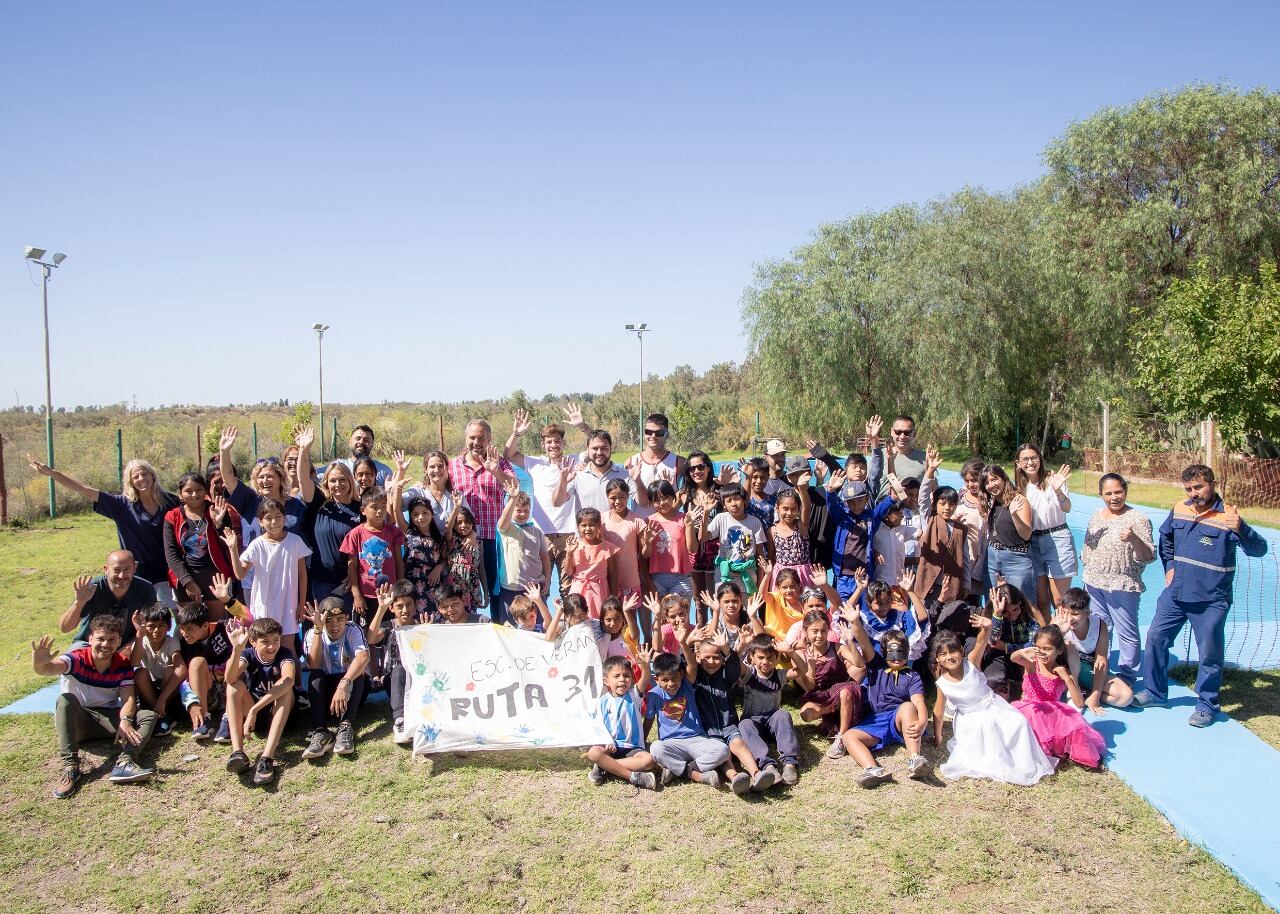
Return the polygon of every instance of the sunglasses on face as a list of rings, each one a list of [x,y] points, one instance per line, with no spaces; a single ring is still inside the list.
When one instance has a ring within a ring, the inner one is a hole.
[[[689,465],[689,471],[691,472],[709,469],[709,466],[705,464],[699,464],[697,465]]]
[[[650,429],[646,428],[643,433],[647,436],[665,437],[667,433],[666,430],[660,429]]]
[[[273,456],[259,459],[255,463],[255,467],[266,465],[280,465],[279,459]]]
[[[896,436],[909,436],[913,434],[913,430],[892,429],[892,434]]]

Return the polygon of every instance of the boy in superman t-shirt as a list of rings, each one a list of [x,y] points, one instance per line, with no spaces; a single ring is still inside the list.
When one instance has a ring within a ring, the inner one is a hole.
[[[646,732],[654,716],[658,722],[658,739],[650,747],[650,752],[659,767],[661,784],[666,784],[686,775],[695,782],[717,787],[720,782],[716,769],[728,760],[729,750],[724,742],[708,737],[698,712],[695,691],[686,677],[686,661],[674,654],[662,652],[653,661],[654,685],[645,696]]]

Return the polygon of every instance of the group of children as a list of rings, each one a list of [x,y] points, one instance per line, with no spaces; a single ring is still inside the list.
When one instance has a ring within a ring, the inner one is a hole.
[[[806,458],[787,460],[784,485],[769,490],[769,469],[748,461],[735,481],[656,479],[647,486],[647,513],[635,512],[627,480],[608,483],[608,513],[584,506],[567,546],[556,613],[547,604],[552,578],[547,538],[530,519],[530,497],[511,479],[500,520],[501,580],[487,581],[473,516],[462,498],[453,501],[445,524],[436,524],[437,500],[407,485],[403,454],[384,489],[370,483],[358,497],[362,521],[343,538],[351,595],[308,601],[306,542],[287,529],[285,503],[263,496],[254,510],[260,533],[244,548],[234,508],[186,479],[175,537],[206,536],[208,599],[186,602],[175,614],[158,602],[130,620],[139,634],[126,655],[110,616],[92,619],[87,642],[53,659],[47,638],[35,646],[37,672],[65,677],[58,713],[64,772],[55,794],[66,797],[78,786],[77,734],[87,733],[84,708],[114,705],[116,713],[93,724],[128,744],[112,780],[142,780],[151,774],[136,759],[148,737],[168,734],[178,709],[186,710],[195,739],[231,744],[226,768],[264,785],[276,778],[279,746],[292,713],[304,710],[311,724],[303,759],[354,753],[356,716],[371,692],[387,691],[394,741],[410,743],[403,703],[409,674],[399,660],[395,629],[418,624],[484,624],[494,618],[554,640],[572,626],[589,626],[601,650],[604,689],[597,710],[613,742],[588,749],[592,784],[614,776],[649,789],[683,778],[744,793],[798,783],[801,739],[783,698],[795,691],[798,719],[831,740],[827,757],[849,756],[861,767],[856,783],[869,787],[894,779],[879,757],[903,745],[907,778],[928,778],[932,766],[922,749],[929,730],[940,747],[948,718],[954,729],[942,774],[1033,784],[1064,757],[1096,768],[1106,748],[1079,710],[1126,703],[1125,684],[1106,673],[1106,624],[1090,614],[1088,595],[1074,588],[1062,593],[1050,620],[999,576],[989,592],[974,591],[959,493],[934,479],[939,460],[929,452],[923,480],[889,478],[887,494],[878,500],[862,454],[824,473],[817,488]],[[1019,670],[1022,696],[1011,705],[993,690],[986,672],[994,649]],[[824,509],[830,575],[811,541],[815,506]],[[715,592],[693,592],[698,566],[709,571]],[[245,750],[256,735],[263,738],[256,761]]]

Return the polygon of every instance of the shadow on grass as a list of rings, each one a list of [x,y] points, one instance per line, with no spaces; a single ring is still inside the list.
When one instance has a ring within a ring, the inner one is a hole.
[[[1220,694],[1222,710],[1243,724],[1265,741],[1280,749],[1280,670],[1259,670],[1225,669]],[[1193,689],[1198,667],[1193,665],[1180,665],[1170,670],[1171,678]]]

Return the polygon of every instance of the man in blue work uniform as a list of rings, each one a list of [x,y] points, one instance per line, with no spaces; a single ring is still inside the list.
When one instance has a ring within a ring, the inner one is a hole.
[[[1163,703],[1167,698],[1168,649],[1188,621],[1193,628],[1199,659],[1196,687],[1198,702],[1188,722],[1195,727],[1208,727],[1219,709],[1218,697],[1222,676],[1226,616],[1232,603],[1237,544],[1250,558],[1266,555],[1268,542],[1241,520],[1234,506],[1225,506],[1215,490],[1213,469],[1196,463],[1184,469],[1181,477],[1188,499],[1176,505],[1160,529],[1158,553],[1166,570],[1166,587],[1158,599],[1154,618],[1149,628],[1142,670],[1144,690],[1135,697],[1135,705],[1148,706]]]

